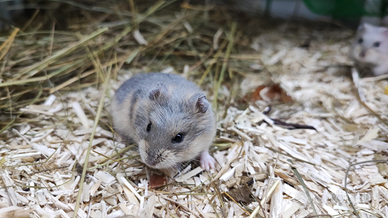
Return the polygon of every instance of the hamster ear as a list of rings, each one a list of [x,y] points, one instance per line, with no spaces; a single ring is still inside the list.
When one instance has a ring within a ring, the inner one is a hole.
[[[166,86],[162,83],[157,83],[156,88],[151,91],[149,95],[149,99],[153,101],[161,100],[163,98],[167,96],[168,92],[168,90]]]
[[[357,32],[361,32],[365,31],[366,26],[365,28],[365,26],[370,24],[365,23],[360,25],[359,25],[357,29]]]
[[[383,28],[383,35],[386,37],[388,37],[388,28],[384,27]]]
[[[195,105],[198,112],[204,113],[208,110],[209,106],[209,102],[207,100],[205,95],[202,95],[197,98],[196,105]]]

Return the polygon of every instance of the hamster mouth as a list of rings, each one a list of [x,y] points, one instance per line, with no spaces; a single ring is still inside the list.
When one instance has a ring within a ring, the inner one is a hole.
[[[172,157],[174,157],[172,153],[168,150],[164,150],[155,155],[153,155],[147,154],[145,163],[149,166],[156,169],[165,169],[174,167],[177,164],[175,159]]]
[[[153,158],[148,156],[145,162],[148,166],[155,168],[157,168],[156,166],[160,163],[157,159]]]

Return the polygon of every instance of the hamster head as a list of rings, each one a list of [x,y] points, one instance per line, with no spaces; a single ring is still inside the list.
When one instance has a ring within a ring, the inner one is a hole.
[[[160,169],[167,168],[174,168],[179,163],[193,159],[203,151],[208,149],[215,135],[215,125],[214,116],[209,103],[206,98],[202,93],[189,93],[185,92],[179,93],[171,93],[164,84],[159,83],[156,88],[150,91],[148,98],[144,100],[141,110],[138,110],[135,120],[135,131],[139,139],[139,151],[142,161],[151,167]]]
[[[382,54],[388,54],[388,28],[384,27],[379,27],[373,26],[369,24],[363,24],[359,26],[357,31],[357,35],[353,44],[353,52],[352,56],[356,59],[360,61],[366,61],[365,58],[370,50],[374,50]]]

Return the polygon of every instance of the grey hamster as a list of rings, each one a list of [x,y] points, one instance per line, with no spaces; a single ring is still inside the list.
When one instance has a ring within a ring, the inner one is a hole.
[[[149,73],[147,74],[138,74],[123,83],[116,92],[114,96],[109,110],[113,121],[114,130],[122,137],[126,139],[131,139],[137,143],[142,161],[149,166],[153,168],[164,169],[176,167],[181,162],[188,161],[200,156],[200,163],[201,167],[207,170],[214,168],[215,162],[214,158],[208,153],[209,148],[216,134],[215,117],[210,104],[207,100],[205,95],[194,83],[189,81],[178,75],[159,73]]]
[[[355,62],[356,67],[362,70],[369,70],[376,76],[388,73],[388,28],[375,26],[365,23],[366,24],[361,24],[358,28],[356,36],[351,46],[350,54],[350,58]]]

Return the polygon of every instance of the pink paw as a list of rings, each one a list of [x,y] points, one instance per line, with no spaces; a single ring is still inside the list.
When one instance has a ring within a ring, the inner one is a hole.
[[[204,170],[209,170],[215,168],[215,159],[211,156],[210,155],[208,152],[209,151],[203,151],[200,155],[200,164],[201,168],[206,169]]]

